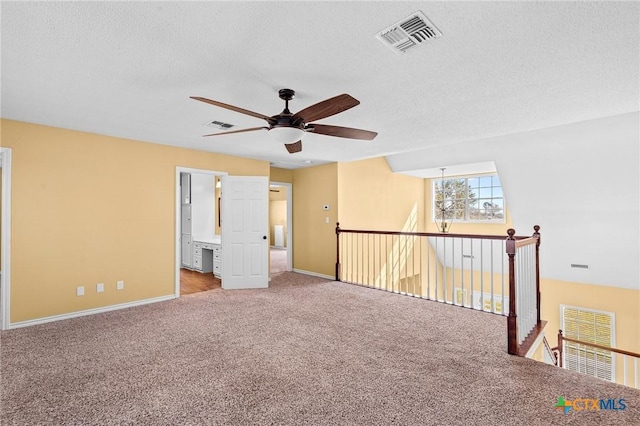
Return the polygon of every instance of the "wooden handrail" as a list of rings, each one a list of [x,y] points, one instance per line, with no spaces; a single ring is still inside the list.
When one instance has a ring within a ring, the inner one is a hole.
[[[340,228],[337,222],[336,230],[336,234],[345,233],[367,234],[382,235],[398,235],[411,236],[434,237],[457,238],[482,239],[499,240],[503,240],[506,238],[502,235],[489,235],[467,234],[463,234],[420,232],[389,231],[364,230],[344,229]],[[514,236],[514,239],[521,240],[532,238],[527,236]]]
[[[576,339],[564,337],[562,334],[562,330],[559,330],[558,337],[559,338],[558,345],[558,349],[560,349],[562,341],[566,341],[574,343],[588,346],[603,350],[609,351],[632,357],[640,358],[640,354],[629,351],[619,349],[582,341]]]

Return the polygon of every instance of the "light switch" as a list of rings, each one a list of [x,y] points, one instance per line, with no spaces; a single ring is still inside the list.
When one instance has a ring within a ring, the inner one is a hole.
[[[325,223],[328,224],[330,223],[329,217],[325,217]]]

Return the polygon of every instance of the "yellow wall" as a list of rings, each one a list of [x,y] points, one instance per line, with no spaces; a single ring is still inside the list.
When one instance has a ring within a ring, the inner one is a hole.
[[[417,232],[423,231],[424,217],[424,179],[392,173],[384,157],[339,164],[338,169],[339,204],[340,208],[339,222],[341,227],[347,229],[360,229]]]
[[[384,158],[371,159],[338,164],[338,196],[340,209],[339,220],[341,228],[346,229],[422,232],[424,222],[424,179],[392,173]],[[413,237],[367,236],[345,233],[341,237],[342,254],[350,253],[353,247],[360,254],[355,258],[343,257],[341,262],[345,280],[398,292],[421,293],[419,270],[420,260],[419,240]]]
[[[293,175],[293,268],[330,276],[335,275],[336,241],[335,228],[338,217],[338,163],[329,164],[294,170]],[[330,205],[330,210],[324,212],[323,205]],[[325,217],[329,217],[329,224],[325,223]]]
[[[270,182],[293,183],[293,176],[294,175],[293,170],[279,168],[271,167],[270,170]]]
[[[11,322],[15,322],[174,294],[175,186],[176,166],[225,171],[233,175],[269,175],[269,162],[260,161],[92,134],[2,119],[2,144],[13,149],[12,158],[12,255]],[[85,286],[85,297],[76,297],[76,286]],[[125,290],[116,291],[116,280],[125,280]],[[96,293],[96,283],[105,283],[105,293]]]
[[[282,225],[284,230],[284,245],[286,248],[287,240],[287,235],[288,231],[287,226],[287,187],[278,187],[276,190],[280,192],[270,192],[269,213],[269,223],[270,243],[273,247],[275,243],[275,238],[274,227],[277,225]]]
[[[611,312],[615,313],[615,332],[616,346],[621,349],[640,353],[640,291],[636,290],[546,279],[541,279],[541,318],[547,321],[547,338],[554,347],[557,342],[557,332],[561,325],[560,316],[560,304],[590,309]]]

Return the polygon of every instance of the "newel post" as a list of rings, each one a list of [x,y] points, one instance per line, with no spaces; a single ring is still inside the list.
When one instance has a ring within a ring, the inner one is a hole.
[[[534,229],[533,237],[537,239],[535,252],[536,272],[535,270],[536,290],[536,296],[537,324],[540,324],[541,320],[541,297],[540,286],[539,249],[541,241],[540,230],[540,226],[535,224]]]
[[[557,341],[558,347],[558,365],[559,367],[563,367],[563,346],[564,348],[563,339],[563,334],[562,330],[559,330],[558,333],[558,339],[557,337],[558,343]]]
[[[341,268],[340,261],[340,229],[339,222],[337,222],[335,231],[336,233],[336,254],[335,275],[335,281],[340,281],[340,266]]]
[[[508,353],[512,355],[518,355],[517,321],[516,304],[515,265],[516,244],[515,235],[515,230],[511,228],[507,230],[508,236],[506,240],[506,253],[508,256],[509,278],[509,313],[507,318],[508,330]]]

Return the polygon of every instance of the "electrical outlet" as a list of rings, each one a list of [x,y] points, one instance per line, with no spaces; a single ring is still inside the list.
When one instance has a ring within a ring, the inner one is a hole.
[[[84,287],[82,286],[78,286],[76,290],[76,295],[79,296],[84,296]]]
[[[124,288],[124,281],[120,281],[122,280],[118,281],[117,282],[117,290],[123,290]]]
[[[96,287],[96,292],[99,293],[104,292],[104,283],[98,283]]]

